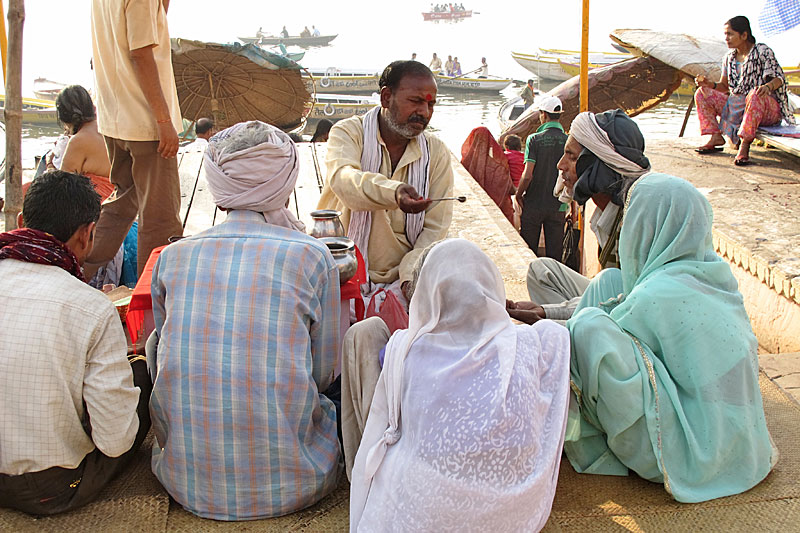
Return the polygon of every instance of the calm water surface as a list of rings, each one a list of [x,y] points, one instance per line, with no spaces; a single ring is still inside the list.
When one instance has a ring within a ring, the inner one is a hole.
[[[461,146],[473,128],[484,125],[497,137],[501,131],[501,125],[498,118],[498,112],[504,102],[516,96],[521,88],[510,87],[498,94],[472,93],[463,93],[440,94],[429,128],[442,139],[453,152],[459,155]],[[677,137],[689,101],[688,97],[673,96],[670,100],[635,118],[648,141]],[[60,132],[57,127],[40,127],[23,125],[23,166],[31,169],[34,165],[34,158],[45,153],[53,144]],[[687,136],[696,136],[700,130],[694,112],[687,127]]]

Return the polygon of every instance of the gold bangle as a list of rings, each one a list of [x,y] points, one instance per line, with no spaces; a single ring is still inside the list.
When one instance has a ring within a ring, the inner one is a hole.
[[[159,124],[167,123],[171,122],[171,119],[163,119],[161,120],[160,120],[155,121]]]

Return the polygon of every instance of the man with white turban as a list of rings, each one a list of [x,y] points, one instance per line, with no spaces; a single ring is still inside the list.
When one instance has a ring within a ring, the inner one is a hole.
[[[340,446],[337,437],[337,412],[332,398],[339,384],[334,375],[340,341],[339,327],[340,297],[338,270],[325,245],[301,232],[302,224],[285,208],[299,171],[296,146],[284,132],[258,121],[234,125],[213,137],[203,157],[208,187],[218,207],[228,212],[225,222],[164,248],[152,272],[152,294],[155,331],[148,352],[155,374],[151,408],[155,438],[152,469],[171,496],[186,509],[202,517],[223,520],[241,520],[280,516],[306,507],[321,499],[336,486]]]
[[[636,180],[651,172],[650,162],[644,154],[645,144],[644,137],[636,124],[621,109],[598,113],[582,112],[571,123],[569,136],[564,147],[564,154],[557,165],[560,175],[554,194],[560,194],[563,201],[573,199],[583,206],[591,198],[597,207],[589,223],[598,241],[601,268],[618,266],[617,249],[621,229],[624,200],[627,191]],[[568,320],[572,315],[590,280],[551,258],[538,258],[530,263],[527,280],[528,291],[532,302],[508,302],[511,316],[529,323],[542,318]]]

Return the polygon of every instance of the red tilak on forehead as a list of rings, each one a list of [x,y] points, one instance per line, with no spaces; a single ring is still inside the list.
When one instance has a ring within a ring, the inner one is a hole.
[[[431,101],[433,100],[433,96],[429,93],[425,97],[427,101]]]

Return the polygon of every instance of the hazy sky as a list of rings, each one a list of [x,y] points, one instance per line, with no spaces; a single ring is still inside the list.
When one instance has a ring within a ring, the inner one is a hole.
[[[310,67],[340,67],[378,69],[394,59],[409,57],[413,50],[426,63],[433,53],[458,55],[465,70],[478,67],[481,56],[488,56],[492,73],[522,79],[528,74],[511,59],[510,51],[535,52],[537,47],[578,49],[580,44],[581,1],[545,2],[498,2],[494,0],[464,1],[465,7],[479,12],[473,18],[458,24],[436,24],[422,21],[421,12],[428,10],[431,2],[376,2],[372,0],[273,2],[262,0],[171,0],[169,19],[171,36],[219,42],[232,42],[240,35],[252,35],[262,25],[265,33],[278,33],[285,23],[291,34],[298,34],[304,25],[317,25],[323,33],[339,33],[333,46],[308,52],[303,64]],[[91,56],[90,0],[27,0],[23,50],[23,94],[30,94],[34,77],[44,77],[67,83],[93,83],[88,61]],[[591,49],[600,51],[611,50],[608,35],[615,28],[646,28],[721,38],[723,21],[740,14],[749,16],[757,39],[762,35],[756,18],[764,0],[709,2],[678,0],[658,3],[644,0],[592,0],[591,5],[590,33]],[[800,65],[800,27],[784,34],[765,39],[775,50],[781,65]]]

